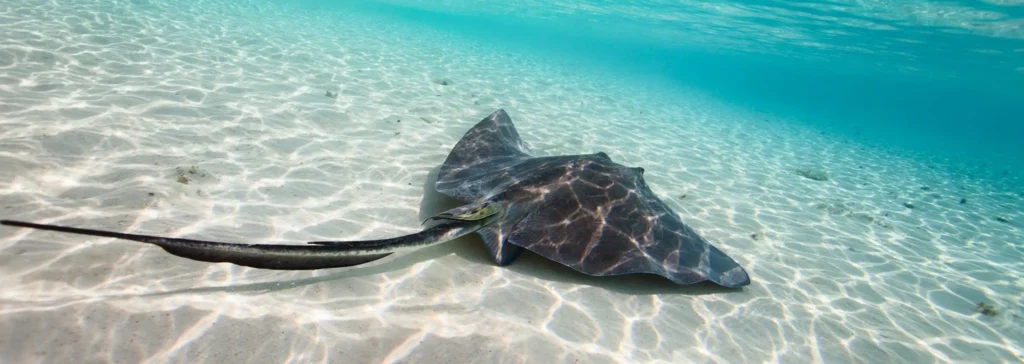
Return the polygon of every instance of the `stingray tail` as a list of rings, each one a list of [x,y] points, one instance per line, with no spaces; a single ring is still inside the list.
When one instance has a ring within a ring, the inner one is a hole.
[[[76,234],[106,237],[137,241],[156,245],[173,255],[198,261],[219,263],[226,262],[249,267],[282,270],[306,270],[354,266],[374,261],[388,256],[399,250],[416,248],[448,241],[475,231],[482,226],[482,222],[446,222],[413,234],[387,239],[360,241],[317,241],[304,245],[258,244],[228,243],[121,233],[116,232],[7,220],[0,220],[0,224],[4,225]]]

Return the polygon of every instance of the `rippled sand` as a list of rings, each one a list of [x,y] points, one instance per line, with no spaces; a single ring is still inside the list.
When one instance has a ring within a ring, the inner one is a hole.
[[[973,170],[956,171],[945,162],[823,135],[774,116],[747,111],[695,94],[667,91],[643,82],[596,75],[577,66],[512,53],[419,28],[367,17],[223,2],[199,6],[189,2],[13,0],[0,7],[0,218],[224,241],[273,242],[377,238],[415,232],[423,218],[455,204],[432,190],[433,174],[462,133],[496,108],[507,109],[530,148],[547,155],[605,151],[620,163],[645,167],[649,185],[689,223],[748,269],[754,283],[739,292],[704,286],[680,287],[649,277],[594,278],[528,254],[509,267],[495,267],[477,237],[463,239],[365,267],[304,272],[283,272],[187,261],[141,243],[0,227],[0,361],[7,362],[539,362],[1011,362],[1023,360],[1024,253],[1021,246],[1024,200],[1010,177],[982,178]],[[830,180],[816,181],[797,174],[799,168],[827,170]],[[1001,314],[987,318],[974,310],[981,300],[995,305]]]

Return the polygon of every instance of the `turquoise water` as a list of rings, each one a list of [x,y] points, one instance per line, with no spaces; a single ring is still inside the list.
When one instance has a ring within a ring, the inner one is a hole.
[[[543,53],[593,65],[629,77],[650,77],[658,81],[699,89],[734,104],[799,118],[803,123],[865,141],[976,162],[985,161],[1022,173],[1024,149],[1019,141],[1024,132],[1024,5],[1013,1],[756,1],[752,2],[654,1],[623,2],[607,1],[511,2],[465,1],[386,1],[358,3],[361,9],[428,26],[519,52]],[[330,9],[346,2],[310,1],[306,5]]]
[[[1021,86],[1024,82],[1023,3],[1003,2],[574,2],[171,0],[13,0],[0,2],[0,218],[134,233],[253,244],[378,239],[416,233],[426,218],[460,204],[435,191],[438,168],[468,129],[499,108],[507,111],[526,145],[538,156],[605,152],[619,164],[643,168],[646,183],[684,222],[738,262],[751,276],[751,285],[733,291],[707,285],[678,286],[652,276],[594,277],[527,253],[508,266],[497,266],[478,237],[461,238],[365,266],[307,271],[279,271],[189,260],[138,242],[0,226],[0,362],[493,363],[747,363],[987,363],[1024,361],[1024,202]],[[979,312],[979,302],[994,307],[996,316]]]

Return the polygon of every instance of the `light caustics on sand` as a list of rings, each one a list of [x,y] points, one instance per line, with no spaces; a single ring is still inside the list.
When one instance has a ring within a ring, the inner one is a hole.
[[[643,166],[651,189],[694,229],[728,251],[756,279],[742,290],[706,295],[696,286],[657,285],[665,280],[586,276],[527,252],[503,268],[473,238],[440,245],[378,268],[285,272],[188,261],[150,247],[101,238],[66,239],[25,229],[1,229],[0,247],[0,355],[9,362],[282,361],[435,361],[439,357],[496,362],[509,359],[596,362],[927,362],[1020,361],[1023,253],[1017,245],[1024,208],[1018,191],[983,178],[982,167],[947,168],[949,161],[863,144],[788,122],[783,116],[744,110],[696,93],[658,88],[657,84],[587,74],[575,66],[528,54],[512,57],[500,46],[465,42],[434,30],[353,15],[337,16],[231,2],[164,2],[52,1],[44,3],[13,0],[0,6],[0,62],[4,113],[0,121],[0,217],[126,231],[244,241],[368,240],[411,234],[431,213],[434,170],[466,130],[494,109],[508,106],[525,141],[548,156],[603,150],[625,166]],[[827,181],[808,180],[793,171],[809,167],[828,171]],[[993,318],[976,311],[979,301],[999,311]]]
[[[606,153],[547,157],[532,157],[505,110],[499,109],[470,129],[456,145],[438,172],[437,190],[469,204],[430,217],[445,222],[414,234],[388,239],[361,241],[318,241],[303,245],[239,244],[121,233],[0,219],[0,224],[70,233],[118,238],[154,244],[175,255],[204,262],[227,262],[250,267],[286,270],[301,270],[355,266],[387,257],[395,251],[444,242],[473,232],[482,237],[495,262],[501,265],[510,264],[525,249],[589,275],[657,274],[682,285],[710,281],[725,287],[734,288],[750,285],[750,277],[741,266],[690,228],[646,186],[643,168],[631,168],[615,163]]]

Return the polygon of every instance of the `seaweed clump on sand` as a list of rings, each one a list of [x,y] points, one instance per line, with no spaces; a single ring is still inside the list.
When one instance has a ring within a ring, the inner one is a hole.
[[[992,317],[997,316],[999,312],[995,308],[995,307],[984,302],[979,302],[976,307],[976,310],[983,315]]]
[[[826,181],[830,179],[826,171],[817,169],[803,168],[796,169],[796,173],[806,178],[818,181]]]
[[[203,180],[211,176],[205,171],[199,169],[197,165],[192,165],[186,169],[180,166],[175,168],[175,171],[177,175],[176,182],[184,184],[189,184],[190,181],[195,180]]]

